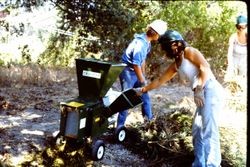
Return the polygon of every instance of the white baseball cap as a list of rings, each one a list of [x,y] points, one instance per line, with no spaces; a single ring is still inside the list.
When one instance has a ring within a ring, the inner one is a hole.
[[[147,26],[150,27],[160,35],[163,35],[167,29],[167,23],[165,21],[159,19],[155,20],[150,24]]]

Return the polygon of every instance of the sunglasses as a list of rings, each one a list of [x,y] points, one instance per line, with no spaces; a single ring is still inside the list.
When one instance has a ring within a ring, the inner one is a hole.
[[[247,25],[236,25],[236,28],[239,29],[243,29],[247,28]]]

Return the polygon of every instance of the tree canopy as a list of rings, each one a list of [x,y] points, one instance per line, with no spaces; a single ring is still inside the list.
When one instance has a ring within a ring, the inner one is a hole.
[[[13,9],[24,8],[31,13],[35,8],[43,6],[50,2],[58,12],[59,18],[56,25],[59,31],[52,34],[46,42],[46,48],[39,58],[38,63],[43,64],[62,65],[67,66],[77,57],[83,57],[90,56],[114,61],[119,59],[123,51],[132,38],[135,33],[140,33],[145,31],[147,25],[154,19],[161,19],[167,21],[169,29],[174,29],[182,33],[187,42],[193,46],[198,48],[207,58],[211,58],[215,66],[223,67],[226,60],[226,55],[229,35],[235,31],[234,20],[239,12],[246,12],[246,4],[242,2],[240,5],[236,6],[234,1],[158,1],[122,0],[118,1],[114,0],[101,1],[93,0],[35,0],[17,0],[15,1],[7,0],[4,2],[0,3],[1,8],[5,7],[10,13]],[[159,48],[155,44],[152,54],[159,54]],[[3,21],[1,21],[1,26],[4,26]]]

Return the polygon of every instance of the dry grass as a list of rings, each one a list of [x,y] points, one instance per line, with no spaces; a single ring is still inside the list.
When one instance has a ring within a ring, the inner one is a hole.
[[[39,65],[33,64],[29,64],[31,65],[24,65],[26,66],[18,65],[12,65],[8,67],[0,67],[0,86],[14,86],[31,85],[35,85],[39,86],[48,85],[54,82],[63,82],[67,80],[72,79],[72,77],[75,77],[74,72],[75,74],[75,71],[69,68],[46,68]],[[64,75],[66,74],[73,74],[71,75]]]

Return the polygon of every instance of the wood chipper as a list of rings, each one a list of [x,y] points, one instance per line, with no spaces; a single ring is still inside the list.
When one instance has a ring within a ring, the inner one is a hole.
[[[111,87],[119,75],[126,66],[126,64],[120,63],[114,63],[91,59],[86,59],[80,58],[76,60],[76,67],[79,96],[73,99],[60,103],[60,110],[61,114],[60,123],[60,130],[57,136],[67,140],[67,139],[86,142],[91,145],[91,157],[95,160],[99,160],[103,158],[105,150],[105,146],[104,141],[100,139],[101,135],[108,130],[111,122],[109,120],[112,116],[122,110],[132,108],[143,103],[141,99],[132,88],[122,92],[112,90]],[[115,138],[120,142],[124,142],[126,135],[126,130],[124,126],[115,129],[114,132]]]

